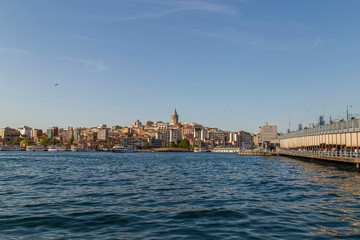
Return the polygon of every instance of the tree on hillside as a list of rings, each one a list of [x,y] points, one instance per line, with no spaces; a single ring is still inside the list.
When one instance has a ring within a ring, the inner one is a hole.
[[[11,143],[16,144],[20,144],[20,143],[22,139],[20,137],[16,137],[16,139]]]
[[[40,144],[41,145],[45,147],[49,145],[49,138],[48,140],[47,136],[44,135],[41,137]]]
[[[190,149],[190,144],[188,139],[183,139],[179,142],[178,147],[186,149]]]
[[[28,137],[24,137],[23,140],[23,144],[26,146],[28,146],[30,142]]]
[[[174,141],[170,141],[168,146],[169,148],[173,148],[176,147],[176,146]]]

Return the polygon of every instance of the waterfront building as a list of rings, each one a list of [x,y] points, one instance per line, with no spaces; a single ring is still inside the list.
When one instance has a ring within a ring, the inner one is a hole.
[[[228,135],[227,140],[228,138],[228,143],[230,143],[234,145],[236,145],[237,141],[238,143],[239,138],[238,134],[234,132],[229,132]]]
[[[254,138],[256,138],[256,142],[258,147],[266,149],[270,149],[269,148],[273,149],[275,148],[277,143],[275,140],[278,139],[277,126],[273,126],[266,122],[265,125],[260,127],[260,131],[259,132],[255,134]]]
[[[156,131],[155,136],[155,137],[157,140],[165,142],[165,144],[168,144],[169,143],[170,135],[169,131]]]
[[[43,130],[39,129],[35,129],[31,131],[31,139],[35,141],[37,141],[37,139],[43,135]]]
[[[74,140],[76,141],[80,141],[81,139],[81,128],[78,127],[74,129]]]
[[[73,127],[68,127],[67,132],[66,140],[70,139],[70,138],[74,139],[74,131]]]
[[[200,139],[201,137],[201,132],[202,128],[198,127],[195,127],[194,130],[193,134],[194,134],[193,138],[196,139]]]
[[[31,137],[31,132],[32,128],[27,126],[23,126],[18,129],[21,135],[21,136],[30,137]]]
[[[62,129],[60,129],[59,132],[59,137],[61,142],[66,141],[67,141],[68,137],[67,136],[68,130]]]
[[[166,146],[172,141],[176,143],[181,140],[181,131],[178,129],[166,129],[168,130],[164,130],[156,131],[155,136],[155,138],[164,142],[164,146]]]
[[[57,136],[58,136],[59,132],[59,131],[58,127],[51,127],[53,128],[48,128],[47,130],[48,138],[53,138]]]
[[[173,141],[174,142],[177,144],[179,140],[180,142],[181,138],[181,131],[178,129],[170,129],[169,132],[169,142]]]
[[[172,118],[172,123],[173,125],[177,125],[178,123],[178,115],[175,107],[174,112],[172,115],[172,116],[171,120]]]
[[[83,137],[84,135],[84,140],[89,141],[95,141],[97,133],[94,132],[90,129],[82,129],[81,133],[82,135]]]
[[[201,141],[206,141],[208,137],[208,133],[207,129],[203,129],[205,128],[201,129],[200,138]]]
[[[98,134],[97,136],[98,140],[102,141],[106,141],[108,138],[108,130],[106,125],[102,124],[98,126]]]
[[[251,149],[252,147],[252,135],[249,133],[244,131],[240,131],[238,134],[239,137],[238,142],[239,145],[238,146],[242,149]]]
[[[226,138],[226,134],[222,131],[210,131],[209,134],[209,139],[214,141],[214,142],[218,144],[223,144],[221,145],[225,144]]]
[[[184,137],[187,136],[191,135],[191,139],[193,137],[194,133],[194,128],[192,127],[184,127],[181,129],[182,137],[182,138],[186,138]]]
[[[1,129],[0,137],[4,140],[6,144],[9,144],[13,142],[16,138],[20,136],[20,132],[18,130],[8,127]]]

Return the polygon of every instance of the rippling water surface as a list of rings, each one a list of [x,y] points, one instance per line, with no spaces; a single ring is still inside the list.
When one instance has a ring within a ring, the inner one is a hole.
[[[238,156],[234,154],[208,153],[139,153],[131,154],[58,152],[52,153],[0,152],[0,238],[51,239],[179,239],[183,238],[196,239],[360,239],[360,172],[337,168],[333,165],[321,165],[278,157]]]

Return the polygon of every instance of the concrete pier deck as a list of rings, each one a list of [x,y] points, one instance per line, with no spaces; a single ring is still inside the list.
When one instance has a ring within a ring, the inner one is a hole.
[[[332,156],[320,155],[304,154],[296,153],[292,153],[280,152],[279,154],[280,156],[291,157],[304,158],[312,160],[320,160],[336,162],[343,163],[351,163],[355,165],[358,169],[360,166],[360,158],[346,157]]]
[[[342,163],[353,164],[358,168],[360,168],[360,158],[349,157],[329,156],[324,155],[306,154],[297,153],[285,152],[263,152],[249,151],[245,151],[243,152],[239,152],[238,155],[253,156],[281,156],[288,157],[301,158],[311,160],[318,160],[335,162]]]

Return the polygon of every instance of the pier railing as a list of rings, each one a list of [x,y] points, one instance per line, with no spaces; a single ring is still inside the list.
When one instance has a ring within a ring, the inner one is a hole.
[[[284,153],[301,154],[305,155],[322,156],[336,157],[353,158],[359,158],[360,156],[359,152],[357,150],[353,151],[348,151],[344,150],[340,151],[332,151],[314,150],[280,150],[280,153]]]

